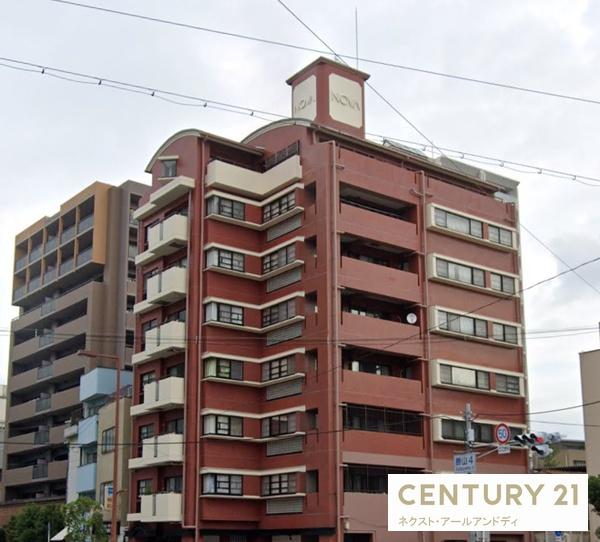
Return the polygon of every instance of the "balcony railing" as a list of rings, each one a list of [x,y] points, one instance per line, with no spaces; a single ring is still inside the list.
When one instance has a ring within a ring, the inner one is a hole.
[[[36,479],[49,477],[48,476],[48,464],[37,464],[39,465],[34,465],[32,471],[32,479]]]
[[[61,276],[74,269],[74,260],[75,259],[71,258],[61,263],[60,268],[60,274]]]
[[[49,409],[51,405],[51,398],[49,397],[46,397],[42,398],[37,398],[35,408],[36,412],[40,412]]]
[[[38,289],[41,285],[41,276],[37,276],[35,277],[30,279],[30,281],[28,287],[28,292],[32,292]]]
[[[52,376],[53,374],[53,367],[50,363],[49,365],[45,365],[38,367],[37,372],[37,380],[41,380]]]
[[[55,299],[51,299],[46,301],[41,304],[40,309],[41,316],[44,316],[55,311]]]
[[[58,244],[58,239],[55,235],[55,237],[51,237],[47,239],[44,247],[44,251],[46,254],[56,248]]]
[[[77,266],[80,266],[88,262],[92,259],[92,253],[93,251],[91,246],[78,254],[77,259]]]
[[[21,298],[25,294],[26,290],[26,286],[24,284],[23,286],[19,287],[14,290],[13,297],[14,300]]]
[[[34,444],[39,445],[45,444],[49,443],[49,430],[43,430],[36,432],[34,435]]]
[[[53,281],[56,277],[56,269],[55,268],[51,269],[50,269],[44,273],[43,278],[44,285],[48,284]]]
[[[28,256],[26,255],[19,258],[15,261],[15,270],[18,271],[24,268],[27,264],[28,260]]]
[[[33,248],[32,249],[29,256],[29,261],[32,262],[40,258],[42,254],[42,245],[40,244]]]
[[[47,332],[49,333],[44,333],[39,336],[39,347],[43,347],[53,343],[54,341],[54,332]]]
[[[93,226],[94,221],[93,218],[93,214],[92,214],[80,219],[77,230],[79,234],[80,233],[88,229]]]
[[[76,231],[76,227],[77,226],[73,225],[69,227],[65,229],[64,229],[61,235],[61,243],[63,244],[68,241],[74,238]]]

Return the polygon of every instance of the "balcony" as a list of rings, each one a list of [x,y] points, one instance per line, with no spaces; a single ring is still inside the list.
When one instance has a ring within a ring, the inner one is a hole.
[[[59,273],[61,276],[66,274],[74,269],[74,258],[70,258],[62,262],[59,267]]]
[[[91,363],[89,358],[84,358],[73,354],[56,360],[52,364],[44,365],[16,374],[11,377],[11,386],[13,391],[20,390],[35,386],[43,380],[51,379],[56,380],[60,379],[64,376],[78,372],[83,372],[85,368],[89,367]]]
[[[23,269],[27,266],[28,261],[28,257],[29,256],[25,255],[24,256],[17,258],[15,262],[15,271],[19,271]]]
[[[76,481],[76,491],[79,493],[95,492],[96,482],[97,463],[89,463],[89,464],[80,466],[77,468]]]
[[[15,301],[21,298],[25,295],[26,291],[26,286],[24,285],[14,289],[13,294],[13,301]]]
[[[260,172],[248,169],[218,160],[213,160],[208,164],[206,178],[206,186],[212,188],[221,188],[227,191],[254,197],[265,198],[291,182],[300,180],[302,176],[302,168],[299,155],[294,155],[275,166],[265,172]]]
[[[390,376],[384,376],[356,371],[344,370],[341,389],[341,402],[353,404],[366,404],[397,409],[425,411],[425,399],[423,385],[420,380]],[[375,352],[372,359],[376,358]]]
[[[150,523],[159,522],[180,522],[182,519],[182,495],[179,493],[161,493],[159,494],[141,495],[140,513],[129,513],[126,519],[130,522],[146,522]]]
[[[62,231],[61,238],[61,244],[63,244],[69,241],[75,237],[76,231],[76,227],[77,226],[73,225],[69,227],[68,227]]]
[[[56,237],[49,237],[46,241],[45,245],[44,246],[44,253],[46,254],[52,251],[57,248],[58,244],[58,238]]]
[[[180,267],[172,267],[150,278],[147,283],[147,290],[146,299],[138,303],[134,307],[134,313],[142,313],[153,308],[153,305],[168,304],[176,301],[185,297],[187,292],[187,269]]]
[[[160,209],[182,197],[195,186],[195,180],[191,178],[183,176],[178,176],[157,190],[151,193],[148,203],[138,208],[133,214],[133,219],[138,220],[143,219]]]
[[[41,257],[42,253],[42,245],[36,245],[38,246],[32,248],[29,257],[29,262],[31,263],[37,260]]]
[[[150,330],[145,333],[145,345],[144,350],[132,356],[132,364],[137,364],[145,362],[178,352],[185,351],[186,345],[186,322],[172,321]]]
[[[101,367],[97,367],[80,378],[80,401],[90,401],[114,393],[116,388],[116,370],[111,368]],[[131,371],[121,371],[121,386],[123,387],[132,385],[132,375]]]
[[[92,227],[94,223],[94,216],[95,215],[91,214],[83,218],[80,218],[77,229],[78,233],[81,233],[86,230]]]
[[[53,444],[63,442],[64,438],[63,436],[66,425],[60,425],[49,428],[15,436],[7,439],[6,445],[7,453],[11,454],[15,454],[23,452],[28,452],[32,450]]]
[[[347,344],[366,348],[384,350],[391,354],[395,353],[415,357],[423,357],[423,347],[419,326],[405,324],[398,322],[365,316],[357,315],[343,311],[340,328],[340,341]]]
[[[48,463],[12,469],[5,469],[3,472],[3,486],[15,486],[19,485],[30,484],[34,481],[48,481],[66,479],[67,475],[67,466],[68,460],[56,461]]]
[[[349,234],[353,234],[359,237],[415,251],[418,250],[417,228],[415,224],[345,203],[342,203],[338,228]]]
[[[77,445],[88,445],[98,441],[98,414],[81,419],[78,423],[78,434]]]
[[[136,257],[135,261],[136,265],[140,265],[157,258],[168,255],[186,246],[188,239],[188,218],[183,215],[173,215],[162,222],[154,226],[148,230],[148,249]]]
[[[404,271],[394,268],[367,262],[345,256],[341,258],[340,279],[341,285],[357,290],[368,292],[384,296],[396,298],[417,303],[421,301],[421,292],[417,274]]]
[[[38,289],[41,285],[41,276],[38,275],[38,276],[30,278],[30,280],[28,284],[28,293],[33,292]]]
[[[183,434],[169,433],[145,439],[142,442],[142,456],[129,459],[129,468],[134,469],[162,465],[176,464],[183,462]]]
[[[155,411],[166,410],[174,408],[183,407],[184,403],[184,379],[180,377],[169,377],[164,379],[146,384],[144,386],[143,402],[137,405],[131,406],[130,413],[132,417]]]
[[[90,247],[82,251],[77,255],[77,265],[78,267],[92,260],[93,253],[93,249],[94,248]]]
[[[43,274],[43,284],[46,285],[56,279],[57,275],[56,269],[54,268],[50,269]]]
[[[39,337],[39,347],[41,348],[48,345],[52,344],[54,341],[54,332],[52,331],[44,331]]]
[[[13,422],[19,421],[35,417],[47,411],[51,411],[71,408],[80,404],[79,399],[79,391],[77,386],[73,388],[52,394],[49,398],[41,398],[35,399],[16,405],[12,406],[8,409],[9,413],[8,418]]]

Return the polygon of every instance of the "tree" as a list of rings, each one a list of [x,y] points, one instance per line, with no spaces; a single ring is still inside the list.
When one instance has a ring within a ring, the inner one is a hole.
[[[108,534],[104,526],[101,509],[97,502],[87,497],[81,497],[76,500],[64,506],[65,525],[68,530],[65,540],[68,542],[108,542]]]
[[[54,504],[43,505],[35,504],[28,504],[17,514],[12,517],[5,528],[6,538],[7,542],[37,542],[47,540],[48,528],[50,528],[50,535],[53,536],[64,527],[64,521],[62,505]]]

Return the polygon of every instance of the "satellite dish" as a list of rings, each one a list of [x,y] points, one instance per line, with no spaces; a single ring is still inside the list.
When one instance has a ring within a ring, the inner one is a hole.
[[[416,314],[414,313],[408,313],[406,316],[406,322],[412,325],[416,324],[418,319]]]

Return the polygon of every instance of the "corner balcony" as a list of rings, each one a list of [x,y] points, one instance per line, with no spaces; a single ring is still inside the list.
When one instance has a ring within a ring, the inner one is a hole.
[[[129,468],[133,469],[164,465],[175,464],[183,462],[183,434],[167,433],[142,440],[142,453],[140,457],[131,458],[129,461]]]
[[[178,352],[185,352],[186,344],[186,322],[172,321],[150,330],[145,333],[145,345],[144,350],[133,355],[132,360],[133,365],[139,364]]]
[[[182,522],[182,495],[179,493],[160,493],[160,494],[141,495],[140,512],[128,514],[127,521],[132,522],[154,523],[155,522]]]
[[[183,407],[184,403],[184,379],[180,377],[169,377],[164,379],[146,384],[144,386],[143,403],[131,406],[130,413],[131,417],[145,414],[156,411],[166,410],[174,408]]]
[[[182,267],[172,267],[164,271],[153,276],[148,280],[147,285],[146,299],[138,303],[134,307],[134,313],[139,314],[151,309],[158,305],[172,303],[185,297],[187,293],[187,269]]]
[[[135,261],[136,265],[141,265],[160,257],[168,255],[186,246],[188,241],[188,217],[176,214],[157,224],[148,230],[148,249],[136,256]]]
[[[182,197],[194,188],[195,180],[191,178],[183,176],[178,176],[157,190],[151,193],[148,203],[141,206],[133,213],[133,220],[140,220],[146,218],[160,209]]]
[[[54,461],[47,463],[42,463],[30,466],[3,470],[3,486],[14,486],[34,483],[40,481],[49,481],[66,479],[67,475],[67,469],[68,460]]]

